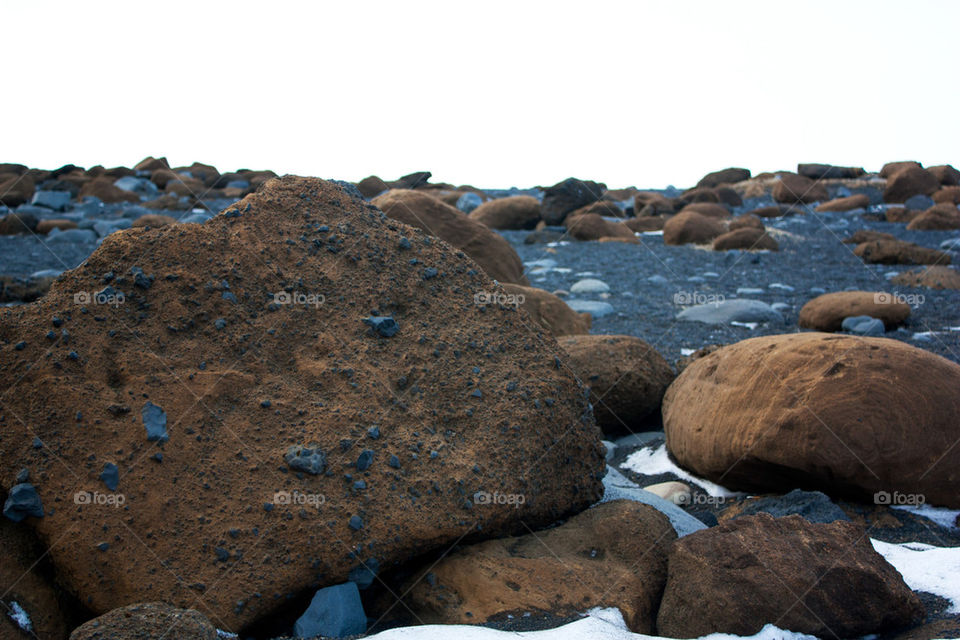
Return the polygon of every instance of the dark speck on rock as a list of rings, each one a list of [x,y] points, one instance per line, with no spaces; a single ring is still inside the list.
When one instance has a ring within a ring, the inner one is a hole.
[[[41,439],[38,437],[34,437],[33,442],[32,440],[32,445],[34,449],[39,449],[43,447],[43,443]]]
[[[260,402],[260,406],[263,408],[270,408],[272,404],[270,400],[269,399],[265,399]]]
[[[107,551],[110,547],[109,543],[105,542],[102,542],[97,545],[97,549],[102,552],[103,552]]]
[[[215,552],[218,561],[223,562],[227,561],[230,557],[230,553],[225,549],[221,547],[216,547]]]
[[[409,239],[405,237],[401,237],[398,247],[402,250],[407,250],[411,248],[411,244]]]
[[[483,396],[482,392],[478,389],[474,389],[471,393],[471,397],[480,398],[484,397]]]
[[[229,291],[224,291],[222,294],[222,298],[237,305],[238,301],[236,295]]]
[[[53,326],[58,328],[62,326],[63,322],[63,321],[60,317],[56,316],[52,317],[52,322]]]
[[[20,484],[28,482],[30,473],[28,468],[22,468],[18,473],[16,477],[16,483]]]
[[[25,348],[28,344],[24,341],[20,341],[15,345],[15,349],[19,351],[25,349]]]

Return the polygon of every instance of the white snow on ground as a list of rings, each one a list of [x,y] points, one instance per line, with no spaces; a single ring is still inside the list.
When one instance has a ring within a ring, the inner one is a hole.
[[[7,615],[23,630],[29,633],[33,633],[31,620],[29,616],[17,601],[11,601],[9,605],[10,610]]]
[[[712,497],[731,497],[738,496],[743,494],[732,491],[710,481],[700,478],[677,466],[669,457],[665,443],[657,448],[646,447],[630,454],[620,466],[629,470],[646,475],[655,475],[663,473],[671,473],[689,482],[696,484]]]
[[[903,510],[929,519],[941,526],[947,528],[956,528],[955,523],[960,511],[925,504],[917,506],[896,505],[892,508]]]
[[[925,591],[952,601],[946,613],[951,614],[960,613],[960,548],[938,547],[915,542],[900,544],[893,544],[871,539],[874,548],[891,564],[900,572],[908,586],[915,591]]]
[[[589,610],[583,619],[549,630],[525,632],[506,632],[476,626],[460,625],[430,625],[406,627],[389,630],[369,637],[370,640],[447,640],[452,637],[461,640],[505,640],[509,638],[519,638],[525,640],[579,640],[587,638],[591,640],[667,640],[660,637],[633,633],[629,631],[619,610],[615,608],[597,608]],[[756,635],[748,637],[752,640],[817,640],[814,636],[785,631],[768,624]],[[726,634],[710,634],[700,640],[735,640],[745,637]]]
[[[687,348],[682,348],[681,347],[680,352],[682,356],[688,356],[693,354],[696,350],[697,349]]]

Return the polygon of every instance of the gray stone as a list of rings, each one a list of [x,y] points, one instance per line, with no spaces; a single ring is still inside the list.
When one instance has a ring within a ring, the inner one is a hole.
[[[144,178],[140,178],[132,176],[126,176],[118,179],[114,182],[114,186],[121,189],[143,195],[154,195],[159,193],[159,189],[151,180]]]
[[[325,588],[317,591],[305,613],[294,624],[294,632],[297,638],[314,638],[320,636],[334,638],[341,638],[366,633],[367,621],[357,586],[353,581]]]
[[[371,330],[383,337],[391,337],[396,334],[399,329],[399,325],[394,318],[387,316],[371,316],[364,319],[363,322],[371,327]]]
[[[608,465],[606,474],[603,480],[605,490],[601,503],[619,499],[626,499],[636,501],[651,506],[667,516],[679,537],[707,528],[705,524],[676,505],[650,492],[645,491],[614,468]]]
[[[96,243],[98,236],[93,230],[75,228],[66,230],[53,229],[47,236],[46,243]]]
[[[40,207],[42,207],[56,211],[63,211],[70,207],[71,199],[71,194],[67,191],[36,191],[33,196],[30,204]]]
[[[948,251],[960,251],[960,238],[952,238],[942,242],[940,245],[940,249]]]
[[[615,311],[613,306],[609,303],[600,301],[582,300],[568,300],[567,303],[569,307],[578,312],[584,312],[588,313],[594,318],[602,317],[610,314]]]
[[[575,294],[588,293],[606,293],[610,291],[610,287],[604,282],[602,280],[590,278],[579,280],[579,281],[572,285],[570,292]]]
[[[827,495],[818,491],[806,491],[799,489],[795,489],[782,496],[769,496],[756,499],[744,503],[742,510],[736,517],[740,517],[764,512],[776,517],[783,517],[791,515],[799,515],[811,522],[818,523],[830,523],[838,520],[849,521],[850,519],[839,506],[833,503]]]
[[[468,214],[481,205],[483,202],[482,198],[477,194],[472,192],[466,192],[456,201],[456,208],[463,212]]]
[[[119,484],[119,474],[117,465],[113,463],[106,463],[99,477],[104,483],[107,488],[112,491],[116,491]]]
[[[762,301],[743,299],[727,299],[721,301],[693,306],[683,310],[677,316],[678,320],[695,321],[710,324],[727,324],[731,322],[782,322],[782,315]]]
[[[132,225],[132,221],[125,218],[113,220],[99,220],[94,222],[92,226],[97,235],[101,237],[105,237],[118,230],[130,228]]]
[[[143,407],[141,411],[142,420],[147,433],[147,441],[166,442],[169,438],[167,431],[167,417],[165,411],[159,406],[148,401]]]
[[[864,315],[862,316],[853,316],[844,318],[841,326],[842,330],[856,335],[867,336],[883,337],[885,333],[885,327],[882,320]]]
[[[306,447],[300,445],[292,445],[285,454],[284,458],[290,468],[308,473],[312,475],[318,475],[323,473],[326,468],[326,455],[317,445]]]
[[[3,508],[3,515],[14,522],[19,522],[28,516],[43,517],[44,513],[40,498],[35,488],[32,484],[24,482],[13,486],[10,490]]]
[[[929,196],[921,194],[917,194],[909,198],[904,202],[904,206],[909,210],[917,210],[924,211],[935,205],[934,200]]]

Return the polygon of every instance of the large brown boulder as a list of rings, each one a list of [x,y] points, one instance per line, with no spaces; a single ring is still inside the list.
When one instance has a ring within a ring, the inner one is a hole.
[[[634,215],[638,217],[653,216],[676,213],[681,205],[678,201],[669,199],[658,193],[644,192],[638,192],[634,197]]]
[[[586,205],[568,214],[568,218],[579,215],[590,214],[595,214],[603,217],[618,218],[622,219],[626,217],[624,210],[614,201],[604,199]]]
[[[552,293],[538,288],[507,283],[502,283],[502,287],[507,293],[515,296],[524,312],[528,314],[537,327],[556,337],[563,336],[589,333],[592,319],[589,313],[576,312],[559,297]]]
[[[728,230],[733,231],[744,228],[752,228],[761,230],[765,230],[765,226],[762,220],[758,216],[751,214],[743,214],[732,219],[728,224]]]
[[[131,605],[113,610],[83,624],[70,634],[70,640],[131,640],[135,639],[166,638],[173,640],[219,640],[217,629],[204,615],[193,609],[180,609],[161,602],[153,602]]]
[[[726,207],[718,203],[700,201],[702,202],[694,202],[683,207],[682,211],[693,211],[698,213],[707,217],[723,220],[730,217],[730,210]]]
[[[787,204],[805,204],[825,200],[829,197],[826,188],[822,183],[794,173],[781,173],[770,194],[776,202]]]
[[[814,209],[818,212],[845,212],[865,208],[870,204],[870,200],[868,196],[864,194],[856,194],[850,196],[839,198],[822,203]]]
[[[584,241],[597,240],[604,238],[621,238],[629,240],[635,240],[634,232],[623,223],[609,221],[599,215],[592,214],[570,215],[565,220],[565,225],[569,236],[575,239]]]
[[[136,193],[118,188],[114,184],[113,178],[96,178],[84,184],[79,191],[79,199],[89,196],[95,197],[106,203],[118,203],[123,202],[140,203],[140,198]]]
[[[868,536],[859,526],[843,521],[816,525],[795,514],[778,519],[763,513],[726,521],[719,526],[692,533],[674,543],[670,550],[668,578],[657,620],[658,632],[669,637],[690,638],[716,633],[754,635],[767,624],[824,638],[852,638],[896,629],[922,621],[925,611],[918,597],[910,590],[897,570],[873,549]]]
[[[912,287],[926,287],[936,289],[960,289],[960,273],[952,268],[944,266],[931,266],[902,273],[894,277],[891,281],[896,284]]]
[[[867,242],[883,240],[897,242],[898,238],[894,235],[882,232],[864,229],[860,229],[841,241],[844,243],[858,245]]]
[[[409,582],[406,604],[418,621],[428,624],[475,624],[504,619],[509,613],[520,619],[525,612],[548,613],[557,618],[572,616],[597,606],[620,608],[629,629],[638,633],[652,633],[660,597],[667,575],[667,552],[676,535],[668,519],[654,508],[633,501],[617,500],[595,506],[558,527],[514,538],[492,540],[460,549],[422,570]],[[490,502],[477,509],[517,509],[516,504],[497,504],[498,497],[491,495]],[[511,497],[510,487],[499,489]]]
[[[169,169],[170,167],[169,163],[165,157],[156,158],[149,156],[138,162],[134,167],[135,171],[153,172],[159,169]]]
[[[569,178],[563,181],[545,189],[543,199],[541,203],[541,215],[548,225],[561,225],[568,214],[586,205],[601,199],[607,189],[605,184],[581,180],[574,178]]]
[[[904,203],[914,195],[931,195],[941,187],[938,179],[924,169],[913,167],[908,167],[893,174],[888,180],[883,195],[884,201],[890,203]]]
[[[205,224],[124,230],[110,235],[82,265],[64,273],[38,302],[0,310],[0,388],[7,390],[0,418],[0,491],[6,491],[21,468],[27,467],[46,515],[24,519],[47,547],[59,577],[96,614],[135,602],[161,600],[177,607],[192,606],[235,632],[310,588],[343,582],[360,561],[349,552],[358,548],[384,568],[460,541],[508,534],[523,526],[541,527],[584,509],[600,497],[604,464],[600,434],[574,375],[556,365],[557,344],[548,336],[536,337],[515,307],[475,304],[474,292],[495,290],[495,283],[459,249],[390,218],[330,181],[290,176],[271,181]],[[472,509],[468,496],[497,482],[526,494],[524,511]],[[74,296],[87,291],[107,301],[82,314]]]
[[[940,189],[931,196],[935,203],[951,203],[955,205],[960,204],[960,186],[948,186]]]
[[[927,503],[960,508],[960,447],[953,446],[957,437],[956,415],[960,415],[960,365],[896,340],[819,333],[799,333],[753,338],[728,346],[690,364],[668,389],[662,406],[668,448],[682,466],[727,487],[760,492],[785,492],[794,488],[817,489],[829,494],[871,499],[878,491],[924,494]]]
[[[680,245],[689,243],[700,244],[705,244],[710,242],[715,238],[723,234],[726,230],[722,221],[708,217],[694,211],[684,211],[668,219],[663,227],[663,240],[665,245]]]
[[[532,196],[512,196],[508,197],[490,200],[481,204],[469,214],[470,218],[487,226],[492,229],[533,229],[540,220],[540,202]]]
[[[927,171],[937,179],[941,185],[948,186],[953,186],[960,185],[960,171],[951,165],[947,164],[928,167]]]
[[[778,242],[764,230],[753,227],[742,227],[727,232],[715,238],[711,248],[716,251],[739,250],[760,250],[777,251],[779,247]]]
[[[0,177],[0,204],[13,208],[28,202],[32,199],[35,189],[35,182],[33,178],[27,175],[16,175],[6,174],[6,177]]]
[[[866,173],[864,169],[860,167],[847,167],[816,163],[798,163],[797,173],[802,176],[815,180],[824,179],[855,179],[862,176]]]
[[[508,242],[484,225],[468,217],[458,210],[424,193],[410,190],[392,190],[372,200],[373,204],[381,209],[388,217],[423,230],[429,234],[443,240],[467,254],[491,277],[499,281],[525,285],[529,284],[525,276],[522,262]]]
[[[897,161],[884,164],[879,173],[880,177],[887,179],[891,178],[896,174],[906,169],[921,169],[923,168],[921,163],[914,161]]]
[[[363,179],[356,184],[357,188],[365,198],[373,198],[390,189],[388,184],[377,176],[373,175]]]
[[[853,316],[869,316],[883,321],[886,329],[891,330],[904,323],[911,313],[910,306],[889,293],[883,292],[853,291],[841,291],[821,295],[807,302],[800,310],[798,321],[800,327],[829,332],[840,331],[843,319]]]
[[[629,218],[622,223],[634,233],[644,232],[659,231],[663,229],[666,222],[671,216],[657,215],[655,216],[646,216]]]
[[[710,188],[725,184],[732,184],[751,179],[751,174],[750,170],[743,168],[729,168],[706,174],[697,184],[696,187],[706,187]]]
[[[960,209],[955,205],[951,203],[941,203],[933,206],[911,220],[906,227],[907,230],[953,230],[960,229]]]
[[[653,424],[658,428],[660,407],[664,392],[675,377],[672,369],[665,359],[651,346],[640,338],[623,335],[575,335],[563,337],[558,340],[566,355],[564,361],[591,391],[590,397],[597,423],[606,435],[648,431]]]
[[[865,262],[879,264],[932,264],[949,265],[951,261],[950,255],[945,252],[924,247],[904,241],[875,240],[862,243],[855,247],[854,254],[862,258]]]
[[[35,231],[39,223],[36,217],[28,213],[10,213],[0,219],[0,235],[6,235],[27,234]]]

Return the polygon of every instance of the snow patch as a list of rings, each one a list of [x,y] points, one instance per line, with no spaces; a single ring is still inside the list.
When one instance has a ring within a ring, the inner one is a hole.
[[[960,613],[960,548],[939,547],[915,542],[899,544],[893,544],[871,539],[874,549],[900,572],[905,582],[912,590],[928,592],[951,601],[951,605],[945,613],[951,614]]]
[[[900,509],[926,518],[945,528],[956,528],[956,519],[960,514],[960,510],[955,510],[924,504],[915,506],[909,505],[896,505],[891,508]]]
[[[8,615],[21,629],[28,633],[33,633],[32,622],[29,616],[19,603],[15,601],[10,601]]]
[[[689,482],[696,484],[709,495],[716,497],[733,497],[743,495],[742,493],[732,491],[705,479],[697,477],[676,465],[669,457],[666,446],[662,444],[658,448],[646,447],[632,453],[627,458],[620,466],[626,469],[645,475],[656,475],[664,473],[671,473]]]

